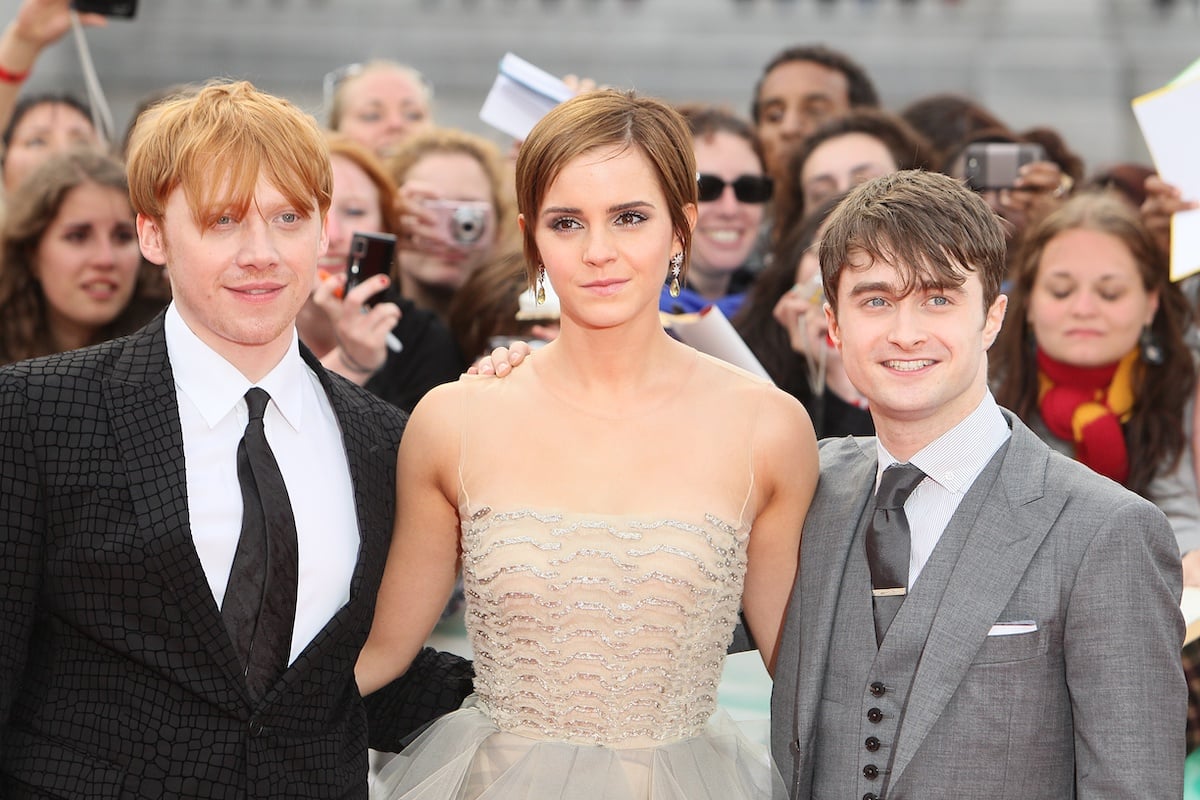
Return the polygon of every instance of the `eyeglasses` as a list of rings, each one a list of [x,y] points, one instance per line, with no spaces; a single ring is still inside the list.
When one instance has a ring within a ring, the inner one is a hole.
[[[739,202],[751,204],[765,203],[772,197],[773,181],[769,176],[744,174],[740,176],[731,183],[716,175],[702,173],[697,175],[698,194],[700,202],[712,202],[719,199],[728,185],[732,186],[736,198]]]

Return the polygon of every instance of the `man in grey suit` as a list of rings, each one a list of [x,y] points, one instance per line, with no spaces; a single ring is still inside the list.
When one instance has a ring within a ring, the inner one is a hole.
[[[1181,668],[1180,561],[1169,525],[1153,505],[1044,446],[1019,420],[996,405],[987,388],[987,352],[1004,319],[1005,242],[999,222],[981,199],[945,175],[901,171],[856,188],[829,220],[820,255],[831,332],[852,381],[868,399],[878,437],[826,440],[821,448],[821,479],[805,525],[799,571],[781,640],[772,701],[772,750],[793,798],[1023,798],[1177,798],[1181,796],[1186,692]],[[890,590],[873,583],[866,542],[883,528],[873,497],[885,467],[894,463],[909,463],[925,473],[897,513],[908,526],[907,578]],[[877,629],[876,611],[896,603],[895,619]]]

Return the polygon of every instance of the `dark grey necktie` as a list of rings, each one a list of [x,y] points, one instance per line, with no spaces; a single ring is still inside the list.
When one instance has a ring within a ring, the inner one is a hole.
[[[243,665],[248,686],[255,697],[262,697],[288,666],[297,597],[298,551],[296,527],[291,505],[281,472],[265,437],[263,418],[270,397],[263,389],[251,388],[245,396],[249,412],[249,421],[237,450],[237,470],[244,506],[241,532],[221,610],[222,615]]]
[[[920,469],[910,464],[893,464],[884,470],[875,499],[875,509],[866,533],[866,553],[872,578],[874,617],[877,644],[881,643],[907,592],[910,549],[910,529],[903,507],[908,497],[925,476]]]

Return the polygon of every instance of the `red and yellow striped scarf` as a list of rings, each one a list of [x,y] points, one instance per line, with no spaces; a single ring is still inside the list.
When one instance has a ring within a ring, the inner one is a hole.
[[[1133,350],[1116,363],[1100,367],[1078,367],[1054,360],[1039,349],[1036,356],[1039,369],[1039,410],[1046,425],[1052,434],[1061,439],[1074,442],[1076,459],[1101,474],[1123,484],[1129,473],[1128,455],[1122,425],[1130,418],[1134,402],[1133,377],[1139,358],[1138,350]]]

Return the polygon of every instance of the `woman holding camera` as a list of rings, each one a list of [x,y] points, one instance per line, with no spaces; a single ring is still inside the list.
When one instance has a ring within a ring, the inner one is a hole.
[[[398,186],[402,233],[399,244],[400,290],[405,297],[447,321],[450,303],[455,293],[475,269],[503,252],[504,238],[513,227],[511,179],[498,149],[486,139],[455,129],[441,128],[420,132],[406,140],[386,166]]]

